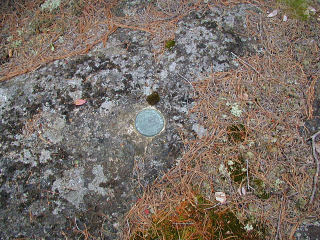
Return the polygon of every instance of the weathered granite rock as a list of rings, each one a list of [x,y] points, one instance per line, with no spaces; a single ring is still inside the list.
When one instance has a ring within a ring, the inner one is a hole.
[[[57,61],[33,72],[0,84],[1,143],[0,148],[0,238],[7,239],[16,237],[60,239],[67,235],[71,239],[86,227],[93,236],[103,239],[118,239],[122,218],[139,196],[141,190],[170,168],[181,155],[183,147],[178,131],[183,131],[190,137],[207,133],[205,129],[197,123],[194,116],[187,114],[193,103],[194,92],[188,81],[195,81],[213,71],[223,71],[237,66],[231,52],[240,56],[256,49],[253,41],[238,34],[245,28],[246,9],[257,10],[249,5],[240,5],[232,9],[213,9],[190,14],[178,24],[175,41],[176,45],[161,56],[159,61],[155,61],[148,35],[143,32],[120,29],[110,37],[106,48],[100,46],[85,56]],[[148,105],[145,97],[156,90],[160,95],[160,102],[154,107],[162,112],[166,121],[166,128],[160,135],[150,138],[140,135],[134,128],[134,120],[137,113]],[[76,106],[73,101],[80,98],[88,100],[83,106]]]
[[[296,239],[299,240],[319,240],[320,238],[320,223],[319,221],[315,221],[311,223],[305,223],[301,225],[295,234]]]

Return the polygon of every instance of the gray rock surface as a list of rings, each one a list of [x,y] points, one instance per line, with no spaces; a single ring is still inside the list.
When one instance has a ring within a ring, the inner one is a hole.
[[[305,223],[301,225],[295,234],[296,240],[319,240],[320,238],[320,223],[319,221],[315,221],[311,223]]]
[[[94,237],[102,239],[119,239],[120,227],[124,215],[138,198],[144,188],[172,166],[181,155],[183,147],[178,131],[182,131],[190,137],[206,134],[206,130],[188,112],[193,103],[194,92],[190,83],[213,71],[223,71],[237,66],[231,52],[240,56],[248,54],[257,48],[253,41],[238,34],[245,29],[246,9],[257,10],[249,5],[240,5],[232,9],[213,9],[191,14],[183,19],[178,25],[175,39],[176,45],[155,61],[149,36],[143,32],[120,29],[109,38],[106,48],[98,47],[87,55],[74,58],[56,61],[31,73],[19,76],[6,82],[0,83],[1,142],[0,147],[0,239],[19,238],[32,238],[61,239],[67,236],[71,239],[81,235],[80,231],[87,229]],[[134,129],[134,120],[137,113],[148,105],[145,97],[156,90],[160,95],[160,102],[154,107],[162,112],[166,121],[166,129],[159,135],[149,139],[141,135]],[[75,99],[87,99],[86,103],[80,107],[74,104]]]

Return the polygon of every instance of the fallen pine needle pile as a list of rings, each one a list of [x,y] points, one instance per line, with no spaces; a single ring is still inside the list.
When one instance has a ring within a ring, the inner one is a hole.
[[[184,139],[187,150],[176,166],[150,187],[133,207],[127,216],[125,224],[125,239],[261,239],[292,239],[297,228],[306,217],[313,218],[320,215],[319,198],[315,199],[315,183],[318,172],[308,139],[311,134],[304,129],[304,121],[312,116],[312,104],[314,82],[309,81],[301,65],[296,59],[294,52],[295,45],[293,39],[301,38],[296,20],[284,23],[277,19],[263,19],[258,15],[252,14],[248,20],[248,34],[255,37],[261,45],[262,53],[242,58],[230,52],[239,63],[239,68],[226,72],[213,73],[192,83],[197,95],[197,101],[190,114],[196,114],[199,122],[207,131],[207,135],[195,140]],[[312,48],[312,54],[317,55],[317,48]]]

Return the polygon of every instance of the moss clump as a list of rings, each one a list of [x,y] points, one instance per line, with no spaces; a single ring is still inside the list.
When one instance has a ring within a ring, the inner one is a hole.
[[[230,209],[223,209],[223,210],[215,208],[206,209],[213,204],[202,196],[200,193],[194,196],[194,201],[188,200],[183,201],[172,211],[160,211],[152,216],[153,225],[147,231],[139,231],[132,236],[131,240],[149,240],[164,239],[168,240],[185,239],[195,239],[199,240],[210,239],[231,239],[240,240],[244,239],[249,240],[256,240],[265,239],[266,234],[260,230],[260,224],[252,223],[247,226],[239,220],[234,212]]]
[[[300,211],[306,211],[307,200],[303,198],[299,197],[295,202],[295,204],[296,208]]]
[[[287,6],[288,10],[293,16],[294,17],[304,20],[307,20],[310,16],[308,9],[310,1],[308,0],[279,0],[279,2],[284,4]]]
[[[171,39],[172,40],[167,40],[165,43],[165,48],[171,50],[175,45],[175,40]]]
[[[151,93],[151,94],[147,96],[146,101],[151,105],[155,105],[160,101],[160,97],[158,93],[159,92],[155,92]]]
[[[77,16],[81,16],[82,13],[85,6],[85,1],[83,0],[72,0],[69,2],[69,6],[73,15]]]
[[[35,17],[33,21],[31,21],[29,25],[30,29],[30,32],[33,34],[38,34],[43,33],[49,31],[49,29],[54,23],[54,18],[50,17],[42,16],[37,16],[39,17]]]
[[[247,233],[245,229],[244,230],[244,225],[239,221],[233,212],[229,211],[225,211],[221,212],[211,212],[211,214],[210,218],[213,219],[213,224],[217,226],[221,226],[223,228],[217,229],[216,228],[215,235],[221,236],[218,239],[232,238],[236,236],[241,238],[247,235]],[[236,239],[240,239],[238,238],[233,238]],[[248,238],[244,238],[242,239],[246,239]]]
[[[246,165],[245,161],[242,155],[239,155],[238,159],[235,161],[229,161],[228,164],[228,172],[230,173],[230,177],[232,178],[234,182],[239,183],[239,184],[245,180],[247,176],[247,172]]]
[[[227,133],[228,139],[229,141],[238,142],[243,142],[245,140],[247,133],[245,126],[242,124],[238,124],[236,125],[232,125],[227,127]]]
[[[257,197],[261,199],[266,200],[270,198],[271,194],[269,191],[267,191],[265,183],[260,179],[254,179],[252,182],[253,188],[255,189],[254,193]]]

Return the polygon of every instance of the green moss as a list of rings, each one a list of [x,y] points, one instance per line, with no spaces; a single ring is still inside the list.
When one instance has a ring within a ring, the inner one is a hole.
[[[199,205],[204,204],[206,203],[205,198],[201,195],[200,194],[196,196],[197,202],[197,204],[201,204]]]
[[[153,228],[154,230],[150,232],[150,236],[151,236],[150,240],[157,239],[163,239],[160,237],[165,236],[165,239],[172,240],[177,239],[179,238],[179,234],[177,229],[174,226],[169,220],[165,220],[160,223],[154,224]]]
[[[40,16],[42,15],[35,17],[34,20],[31,21],[29,25],[30,31],[33,34],[37,34],[45,32],[47,32],[50,27],[54,24],[54,18],[50,16]]]
[[[308,11],[308,7],[310,3],[310,1],[308,0],[279,0],[279,2],[285,4],[288,8],[289,14],[290,12],[292,16],[298,18],[302,20],[307,20],[310,16],[309,12]]]
[[[84,8],[85,6],[85,1],[83,0],[72,0],[69,2],[69,6],[73,15],[77,16],[81,16]]]
[[[300,210],[300,211],[304,211],[306,210],[307,200],[306,200],[303,198],[298,198],[295,203],[296,208]]]
[[[203,207],[212,204],[209,200],[205,199],[200,193],[195,196],[195,201],[183,201],[176,208],[174,212],[170,211],[170,215],[167,211],[162,211],[152,217],[153,221],[153,225],[149,229],[144,232],[138,231],[130,240],[150,240],[163,239],[170,240],[185,239],[183,240],[192,239],[202,240],[205,239],[231,239],[240,240],[244,239],[249,240],[256,240],[265,239],[266,233],[261,231],[260,225],[254,223],[250,224],[251,230],[241,222],[239,220],[234,212],[229,209],[220,210],[216,208],[210,209],[209,210]]]
[[[217,226],[221,226],[221,228],[217,228],[214,233],[214,236],[219,236],[220,234],[220,238],[224,239],[226,238],[230,238],[234,236],[243,237],[246,235],[246,231],[244,230],[244,226],[237,218],[234,213],[230,211],[226,211],[226,212],[221,213],[217,212],[219,213],[212,212],[210,216],[213,221],[213,224]]]
[[[267,191],[265,183],[260,179],[254,179],[252,182],[253,188],[255,189],[254,194],[259,198],[264,200],[269,199],[271,195],[269,191]]]
[[[147,96],[146,101],[151,105],[155,105],[160,101],[160,97],[158,93],[159,92],[153,92],[153,93]]]
[[[241,155],[240,154],[237,160],[238,161],[229,161],[228,166],[228,172],[230,173],[230,177],[232,178],[234,182],[239,183],[239,184],[246,179],[247,175],[246,170],[246,164],[243,156]]]
[[[40,6],[42,10],[47,10],[51,12],[55,10],[59,9],[61,2],[61,0],[47,0]]]
[[[167,40],[165,43],[165,48],[171,50],[175,45],[175,40],[171,39],[172,40]]]
[[[242,124],[238,124],[236,125],[232,125],[227,127],[227,133],[228,139],[229,141],[238,142],[243,142],[245,140],[247,133],[245,126]]]

